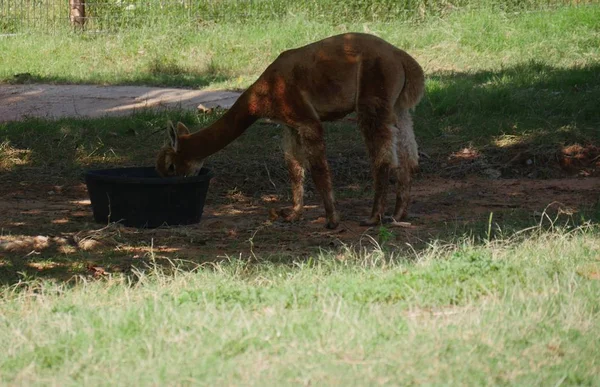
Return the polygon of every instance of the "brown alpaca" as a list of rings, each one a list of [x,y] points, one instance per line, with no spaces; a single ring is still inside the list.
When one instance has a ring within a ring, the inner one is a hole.
[[[330,172],[326,157],[322,122],[339,119],[353,112],[357,112],[358,124],[365,141],[371,162],[374,181],[374,201],[371,216],[361,225],[374,225],[383,221],[386,195],[391,175],[395,174],[397,194],[393,218],[399,220],[407,215],[412,171],[418,167],[418,153],[409,110],[417,105],[424,92],[424,75],[421,67],[410,55],[381,39],[367,34],[349,33],[332,37],[298,48],[283,52],[239,98],[233,106],[218,120],[208,127],[193,134],[180,122],[175,129],[171,123],[167,129],[172,142],[160,151],[157,161],[157,170],[162,176],[193,175],[199,171],[205,158],[220,150],[237,138],[258,118],[267,118],[285,125],[284,144],[285,158],[290,175],[293,195],[293,205],[284,218],[289,221],[298,220],[303,210],[304,180],[305,168],[309,167],[316,187],[322,198],[326,213],[328,228],[336,228],[340,222],[335,207]]]

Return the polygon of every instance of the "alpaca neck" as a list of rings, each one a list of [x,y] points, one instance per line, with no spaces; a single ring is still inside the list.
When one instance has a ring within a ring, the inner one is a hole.
[[[181,136],[178,140],[180,149],[179,152],[194,160],[202,160],[222,149],[243,134],[247,128],[253,124],[259,117],[250,113],[248,107],[249,93],[245,91],[238,99],[230,109],[219,119],[209,126],[192,134]]]

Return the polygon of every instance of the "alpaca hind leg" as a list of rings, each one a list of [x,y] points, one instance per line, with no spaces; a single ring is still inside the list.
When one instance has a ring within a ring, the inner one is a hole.
[[[397,165],[397,151],[396,144],[397,130],[394,126],[388,125],[383,125],[375,132],[367,132],[363,131],[368,151],[371,161],[374,184],[374,196],[371,216],[360,223],[363,226],[370,226],[385,222],[384,216],[386,200],[390,179],[390,175]]]
[[[392,220],[399,221],[406,218],[408,214],[408,206],[410,201],[411,177],[412,173],[405,161],[402,157],[399,157],[399,165],[395,172],[396,172],[396,202]]]
[[[400,109],[397,112],[397,124],[398,130],[397,147],[398,167],[396,170],[396,202],[393,216],[394,220],[398,221],[407,217],[410,200],[410,194],[412,178],[412,174],[418,169],[418,149],[413,130],[412,119],[408,110]]]

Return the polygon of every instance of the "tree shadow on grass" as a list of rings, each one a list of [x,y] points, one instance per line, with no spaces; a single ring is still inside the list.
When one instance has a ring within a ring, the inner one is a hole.
[[[476,158],[486,158],[487,167],[498,168],[504,176],[524,176],[537,169],[551,168],[558,172],[561,166],[572,167],[565,172],[571,172],[578,167],[594,169],[599,166],[593,162],[599,153],[600,135],[600,115],[597,110],[600,99],[600,64],[571,68],[558,68],[536,62],[530,62],[496,71],[482,71],[471,73],[435,73],[428,76],[427,96],[418,108],[416,131],[422,146],[438,157],[435,167],[452,160],[453,154],[469,147],[476,150],[474,157],[463,157],[466,164],[473,163]],[[564,147],[578,143],[582,147],[576,155],[571,154],[575,149],[563,153]],[[560,175],[549,170],[539,176],[551,177]],[[570,160],[576,165],[566,165]]]
[[[3,246],[15,239],[23,245],[13,245],[15,251],[0,251],[5,257],[0,265],[0,281],[8,285],[19,280],[21,272],[64,281],[75,274],[100,275],[101,271],[111,272],[127,271],[152,259],[169,266],[173,259],[181,259],[194,268],[198,263],[239,258],[252,262],[264,261],[287,265],[314,257],[320,249],[338,251],[348,246],[364,246],[383,237],[391,250],[409,244],[418,251],[435,239],[451,240],[465,234],[486,237],[489,215],[506,236],[519,229],[539,225],[541,213],[548,207],[573,226],[589,220],[598,222],[598,178],[572,180],[502,179],[522,175],[553,177],[565,172],[557,159],[557,169],[550,165],[551,156],[568,145],[598,146],[600,135],[597,103],[600,99],[600,65],[561,70],[535,62],[498,71],[429,75],[427,96],[417,109],[415,126],[420,145],[431,157],[422,160],[423,170],[414,183],[412,211],[418,215],[409,229],[359,228],[356,223],[369,212],[371,198],[370,179],[364,144],[354,122],[347,120],[327,125],[327,143],[336,189],[358,185],[357,190],[340,201],[339,207],[344,217],[341,228],[333,232],[323,229],[322,207],[308,178],[306,219],[292,226],[270,219],[270,209],[289,204],[289,184],[280,148],[281,129],[272,124],[258,123],[243,136],[207,162],[217,175],[209,191],[207,215],[199,225],[153,230],[106,228],[93,222],[82,175],[84,168],[150,163],[163,140],[164,124],[169,117],[201,128],[218,117],[199,118],[195,113],[146,113],[132,117],[91,120],[28,121],[0,126],[3,138],[17,150],[28,151],[22,163],[0,173],[4,206],[2,212]],[[501,175],[489,180],[482,170],[498,169]],[[55,182],[64,183],[65,192],[54,192]],[[88,246],[80,246],[81,240],[96,240]],[[530,175],[545,168],[551,168],[546,174]],[[599,162],[591,155],[582,162]]]

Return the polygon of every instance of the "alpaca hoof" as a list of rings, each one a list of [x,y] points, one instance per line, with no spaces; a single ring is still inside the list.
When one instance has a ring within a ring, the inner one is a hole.
[[[293,210],[288,208],[284,208],[279,211],[279,215],[284,221],[289,222],[294,222],[301,219],[302,215],[302,213],[297,211],[293,211]]]
[[[337,228],[339,225],[340,218],[337,212],[334,212],[333,215],[329,216],[325,227],[328,229],[332,230]]]
[[[325,226],[326,228],[331,230],[335,229],[339,226],[339,222],[334,222],[328,221]]]

